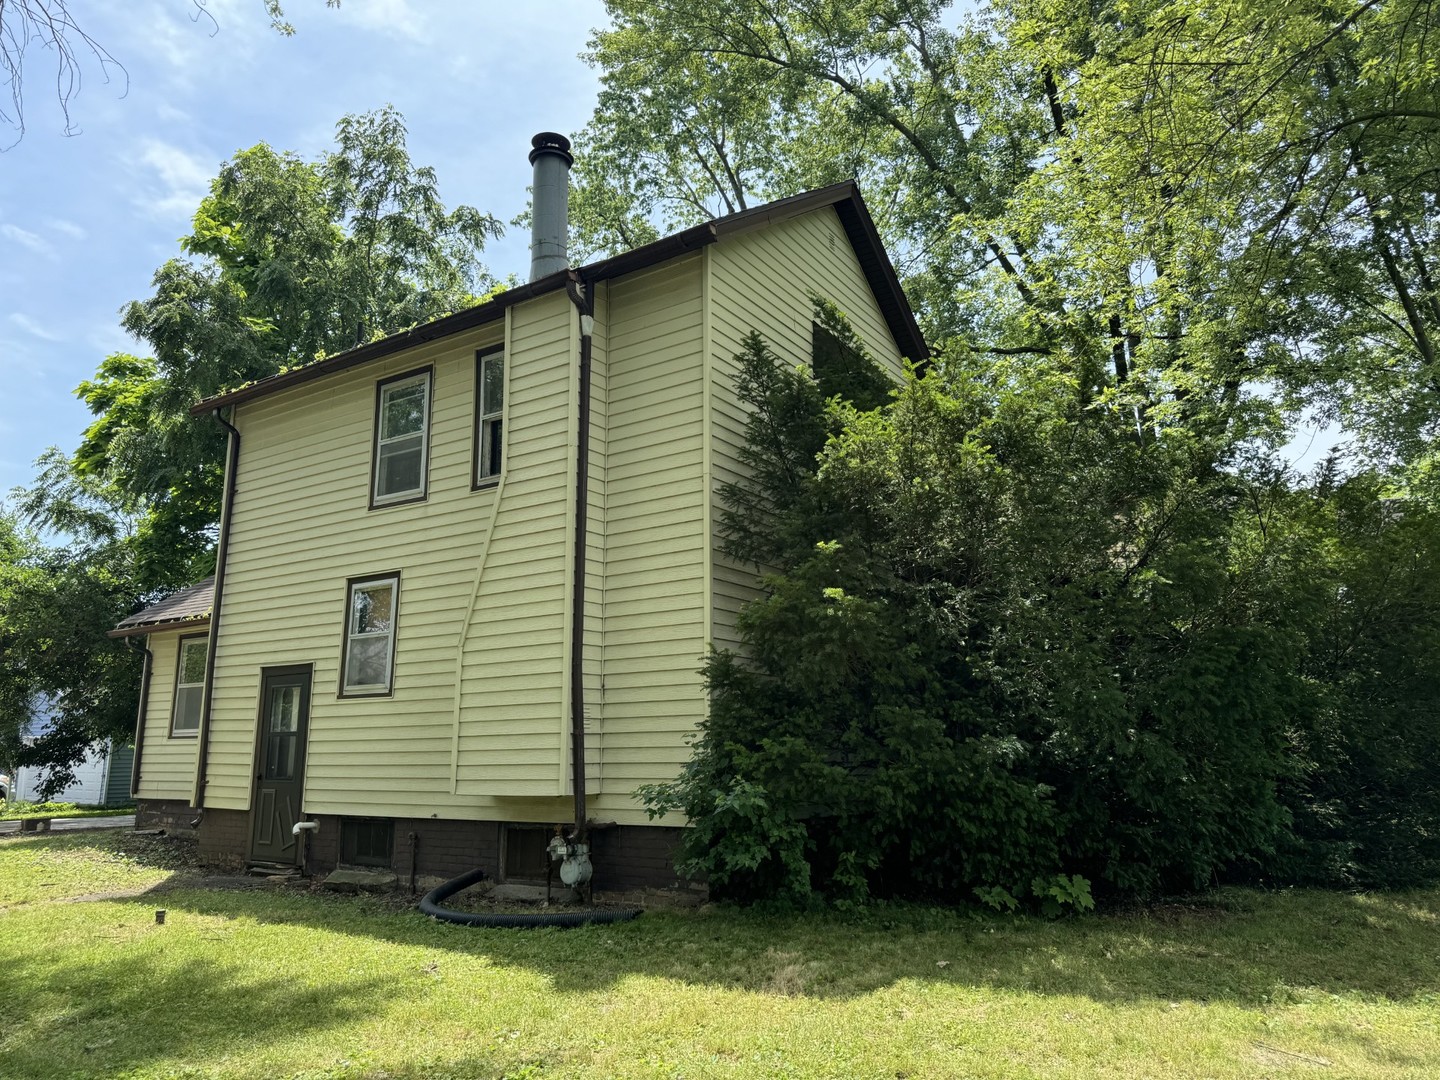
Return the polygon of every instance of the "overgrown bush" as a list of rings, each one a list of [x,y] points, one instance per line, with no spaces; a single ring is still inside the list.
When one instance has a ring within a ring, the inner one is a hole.
[[[1434,515],[1419,504],[1385,520],[1376,479],[1324,476],[1306,488],[1262,454],[1246,457],[1184,430],[1148,431],[1112,402],[1085,403],[1056,375],[951,360],[862,412],[835,388],[873,385],[874,363],[842,325],[847,361],[812,372],[782,363],[757,335],[746,341],[738,388],[752,414],[745,460],[750,479],[726,488],[728,551],[762,574],[763,592],[738,617],[743,653],[717,652],[705,664],[712,710],[680,779],[642,793],[653,813],[682,812],[690,819],[683,857],[722,897],[804,903],[902,897],[1055,907],[1088,905],[1090,890],[1136,896],[1199,887],[1224,875],[1384,884],[1434,876],[1436,681],[1440,595]]]

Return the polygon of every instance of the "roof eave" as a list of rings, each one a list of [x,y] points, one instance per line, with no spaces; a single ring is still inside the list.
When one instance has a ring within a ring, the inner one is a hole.
[[[211,622],[209,615],[203,617],[172,620],[118,627],[107,632],[107,637],[114,639],[146,635],[180,629],[195,629],[208,627]]]
[[[500,293],[484,303],[331,357],[204,400],[191,407],[190,415],[199,416],[295,386],[425,343],[473,329],[500,318],[509,306],[564,288],[574,277],[589,283],[611,279],[664,262],[722,239],[774,224],[828,206],[834,207],[902,355],[919,363],[930,355],[890,260],[854,179],[810,192],[806,192],[698,225],[618,255],[577,268],[558,272]]]

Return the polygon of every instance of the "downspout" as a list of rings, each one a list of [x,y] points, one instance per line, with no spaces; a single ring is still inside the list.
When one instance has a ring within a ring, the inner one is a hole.
[[[593,296],[580,275],[572,272],[566,291],[579,314],[581,334],[579,348],[579,416],[576,464],[573,587],[570,634],[570,688],[572,779],[574,798],[574,832],[571,838],[573,843],[584,843],[588,832],[588,816],[586,804],[586,758],[584,682],[584,637],[588,508],[589,437],[590,433],[593,314]]]
[[[138,648],[143,652],[142,671],[135,740],[135,747],[130,786],[130,798],[137,798],[140,783],[145,730],[148,710],[148,699],[153,667],[153,653],[148,647],[148,635],[144,635],[147,644],[143,646],[136,646],[137,637],[125,637],[125,643],[132,651]]]
[[[207,783],[208,749],[211,726],[212,700],[216,650],[221,619],[222,600],[241,437],[239,431],[221,415],[221,410],[217,408],[211,415],[228,433],[224,491],[216,557],[215,578],[210,621],[206,668],[202,692],[202,709],[197,752],[197,775],[194,808],[203,811]]]

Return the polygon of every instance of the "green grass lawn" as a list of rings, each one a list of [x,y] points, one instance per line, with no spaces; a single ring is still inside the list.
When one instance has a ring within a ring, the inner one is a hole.
[[[571,931],[495,932],[439,924],[381,901],[276,890],[225,891],[188,886],[173,844],[124,832],[0,838],[0,1077],[687,1077],[1440,1077],[1440,890],[1378,896],[1230,891],[1203,903],[1057,922],[915,910],[847,917],[764,918],[723,909],[647,914],[633,923]]]
[[[42,817],[57,818],[70,818],[132,815],[135,811],[134,805],[113,807],[90,806],[70,803],[16,801],[0,801],[0,821]]]

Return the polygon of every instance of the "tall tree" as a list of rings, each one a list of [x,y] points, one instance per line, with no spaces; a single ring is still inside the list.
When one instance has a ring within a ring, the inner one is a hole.
[[[41,794],[50,794],[64,787],[93,743],[114,738],[124,743],[134,734],[139,670],[138,655],[106,637],[106,632],[134,608],[140,595],[135,583],[133,552],[128,542],[130,522],[98,482],[76,478],[67,458],[53,451],[41,459],[46,519],[69,536],[63,545],[46,545],[16,518],[35,515],[34,496],[21,495],[13,513],[0,507],[0,764],[42,767]]]
[[[1082,4],[1061,0],[999,0],[970,15],[936,0],[725,0],[609,1],[612,26],[596,34],[590,54],[607,86],[590,130],[604,133],[616,155],[665,161],[648,172],[673,208],[722,207],[735,180],[728,176],[694,197],[715,156],[674,132],[696,107],[686,92],[696,68],[755,116],[727,152],[734,160],[770,163],[740,176],[748,192],[772,194],[855,174],[870,196],[933,342],[990,353],[1028,355],[1069,372],[1083,400],[1105,398],[1156,425],[1214,421],[1271,437],[1309,406],[1343,418],[1377,456],[1421,453],[1440,414],[1434,383],[1436,234],[1440,125],[1425,42],[1438,17],[1422,0],[1299,0],[1278,5],[1250,0],[1153,0],[1140,4]],[[643,213],[658,201],[652,186],[630,203]]]
[[[501,229],[495,218],[467,206],[444,207],[433,170],[410,161],[402,117],[388,107],[339,121],[336,149],[314,162],[258,144],[226,161],[194,216],[193,232],[180,242],[187,256],[169,260],[155,272],[153,295],[126,307],[122,324],[153,351],[149,357],[112,354],[77,391],[96,416],[73,460],[79,474],[108,484],[137,523],[138,568],[144,588],[179,585],[196,576],[209,548],[219,508],[223,432],[212,421],[188,416],[195,401],[401,330],[467,305],[491,283],[478,254]]]

